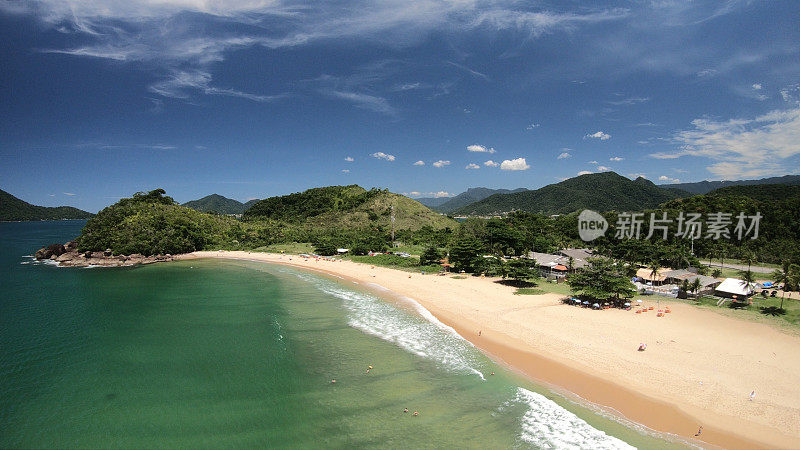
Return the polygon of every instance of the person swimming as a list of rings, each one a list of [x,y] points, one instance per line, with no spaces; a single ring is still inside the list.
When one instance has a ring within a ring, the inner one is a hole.
[[[414,411],[413,416],[418,416],[419,414],[419,412],[418,411]]]
[[[408,408],[404,408],[403,412],[406,413],[408,413],[409,412]]]

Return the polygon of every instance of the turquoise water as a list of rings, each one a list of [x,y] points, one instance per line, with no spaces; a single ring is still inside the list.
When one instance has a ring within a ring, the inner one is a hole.
[[[387,301],[355,284],[275,265],[242,261],[191,261],[121,269],[59,268],[25,258],[45,243],[65,241],[79,233],[81,222],[0,223],[0,270],[3,294],[0,303],[0,447],[230,447],[531,448],[661,448],[673,445],[624,426],[530,384],[496,365],[410,299]],[[416,418],[402,408],[421,413]]]

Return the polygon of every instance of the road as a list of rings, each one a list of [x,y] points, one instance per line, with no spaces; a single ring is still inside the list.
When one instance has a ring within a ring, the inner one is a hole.
[[[702,260],[701,263],[705,264],[712,267],[718,267],[729,268],[739,270],[747,270],[747,265],[739,264],[733,264],[725,262],[722,266],[719,261],[714,262],[705,260]],[[775,269],[756,266],[751,266],[750,270],[755,273],[772,273]]]

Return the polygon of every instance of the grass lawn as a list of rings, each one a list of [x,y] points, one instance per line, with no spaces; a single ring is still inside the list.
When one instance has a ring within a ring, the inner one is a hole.
[[[513,293],[516,295],[539,295],[547,293],[545,290],[537,288],[519,288]]]
[[[287,254],[314,254],[314,246],[310,243],[280,243],[254,249],[254,251],[277,253],[285,252]]]
[[[419,266],[419,258],[411,256],[405,258],[397,255],[383,254],[372,256],[344,256],[343,258],[351,261],[378,266],[387,267],[412,272],[416,272],[437,273],[441,270],[441,266],[435,265]]]

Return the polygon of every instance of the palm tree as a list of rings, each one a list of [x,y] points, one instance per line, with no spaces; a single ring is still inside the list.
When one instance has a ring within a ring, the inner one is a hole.
[[[567,266],[568,270],[568,273],[571,273],[574,269],[574,257],[570,256],[568,258],[568,262]]]
[[[684,279],[681,284],[681,290],[686,293],[688,293],[690,289],[690,285],[688,279]]]
[[[752,271],[748,269],[747,271],[740,271],[739,273],[742,279],[741,283],[749,292],[749,290],[751,286],[754,282],[754,275]]]
[[[716,278],[720,278],[722,274],[722,271],[719,269],[714,269],[712,272],[712,277]]]
[[[747,264],[748,266],[748,271],[750,271],[751,267],[752,264],[758,262],[758,259],[755,253],[751,251],[745,251],[742,256],[740,260],[743,264]]]
[[[658,275],[659,270],[661,269],[661,265],[659,261],[654,259],[655,260],[651,261],[648,268],[651,270],[650,275],[653,282],[655,282],[655,280]]]
[[[701,286],[701,283],[699,278],[695,278],[692,282],[690,286],[690,288],[694,295],[697,297],[697,293]]]
[[[789,264],[788,260],[783,260],[781,269],[777,269],[772,273],[772,277],[776,284],[781,284],[782,282],[784,286],[782,290],[781,303],[780,309],[783,309],[783,304],[785,292],[789,289],[796,286],[800,280],[800,267],[796,264]]]

